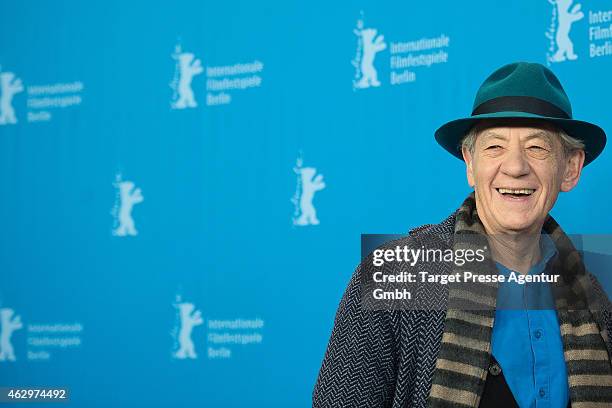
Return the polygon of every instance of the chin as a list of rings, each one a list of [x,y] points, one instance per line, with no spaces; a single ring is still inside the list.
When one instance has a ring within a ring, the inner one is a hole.
[[[517,216],[511,217],[506,216],[499,224],[504,230],[508,231],[519,232],[528,230],[532,228],[537,222],[537,220],[518,215]]]
[[[519,231],[528,229],[537,223],[537,217],[533,208],[512,208],[504,203],[499,203],[502,205],[494,205],[490,214],[492,219],[498,226],[504,230]]]

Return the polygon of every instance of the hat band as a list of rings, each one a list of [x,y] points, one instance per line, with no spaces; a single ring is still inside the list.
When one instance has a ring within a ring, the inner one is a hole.
[[[472,116],[483,114],[494,113],[508,111],[514,111],[530,113],[542,116],[566,119],[570,119],[570,115],[555,105],[542,99],[526,96],[504,96],[488,100],[477,106],[472,112]]]

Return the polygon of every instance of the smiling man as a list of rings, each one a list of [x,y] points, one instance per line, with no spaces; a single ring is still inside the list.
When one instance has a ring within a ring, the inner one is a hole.
[[[362,283],[373,267],[365,260],[358,267],[340,303],[331,337],[313,394],[313,407],[444,407],[597,408],[612,407],[612,345],[609,335],[612,330],[611,304],[596,279],[587,271],[577,250],[549,213],[561,192],[569,192],[578,184],[583,168],[600,154],[606,143],[605,133],[596,125],[573,119],[570,102],[559,81],[551,71],[540,64],[521,62],[503,66],[487,78],[478,91],[471,116],[447,123],[436,131],[435,138],[448,152],[465,161],[468,184],[474,189],[457,211],[439,224],[420,227],[392,245],[416,246],[428,234],[435,234],[447,248],[461,248],[468,236],[482,237],[488,244],[486,267],[505,277],[521,274],[528,281],[542,273],[560,278],[535,285],[523,284],[511,281],[475,285],[467,297],[472,305],[481,303],[483,307],[453,308],[454,289],[421,295],[426,298],[436,298],[442,292],[446,308],[373,310],[363,306],[367,291]],[[441,263],[430,272],[451,275],[453,269]]]
[[[540,119],[526,119],[518,118],[507,124],[507,119],[484,119],[472,128],[462,142],[462,155],[466,163],[468,184],[475,189],[476,208],[479,218],[489,238],[495,259],[511,269],[526,273],[540,257],[540,231],[560,192],[568,192],[577,185],[585,159],[584,143],[570,136],[564,131]]]

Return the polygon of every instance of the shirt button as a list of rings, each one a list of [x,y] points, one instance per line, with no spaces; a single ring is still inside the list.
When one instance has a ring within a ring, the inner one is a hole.
[[[501,372],[502,371],[500,366],[497,364],[492,364],[491,366],[490,364],[489,370],[490,374],[494,376],[498,376]]]
[[[535,329],[534,335],[536,339],[540,339],[541,338],[543,333],[542,334],[542,330],[538,329],[536,331]]]
[[[544,396],[545,398],[546,392],[544,388],[540,388],[539,391],[539,396],[543,398]]]

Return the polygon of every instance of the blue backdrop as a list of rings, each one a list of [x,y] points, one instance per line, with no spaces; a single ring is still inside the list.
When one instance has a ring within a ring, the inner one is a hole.
[[[439,222],[458,207],[468,192],[463,163],[436,146],[432,132],[445,121],[469,114],[476,89],[490,72],[509,61],[524,60],[548,64],[560,78],[574,105],[574,116],[612,129],[610,110],[612,51],[609,0],[528,0],[505,2],[302,1],[42,1],[4,2],[0,16],[0,347],[0,386],[69,386],[72,406],[307,407],[326,346],[338,302],[360,257],[360,233],[402,233],[419,224]],[[609,149],[584,171],[579,187],[561,197],[552,213],[568,233],[611,233],[609,180],[612,158]]]

